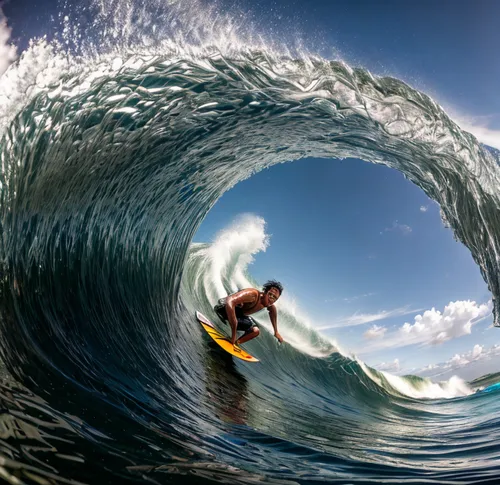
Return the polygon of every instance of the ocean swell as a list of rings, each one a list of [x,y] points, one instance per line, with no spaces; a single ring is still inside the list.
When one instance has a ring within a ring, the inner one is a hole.
[[[311,58],[308,62],[243,50],[237,57],[227,58],[217,51],[198,58],[171,56],[131,56],[113,64],[122,66],[117,70],[94,76],[105,71],[92,64],[74,75],[61,71],[59,82],[40,91],[14,118],[3,133],[1,147],[3,169],[2,196],[3,255],[12,288],[42,275],[55,290],[72,275],[57,275],[57,265],[64,260],[62,272],[77,270],[80,286],[91,292],[103,281],[108,289],[113,279],[123,274],[147,290],[149,310],[169,315],[174,311],[186,252],[193,235],[206,213],[224,192],[253,173],[274,164],[310,156],[333,158],[355,157],[396,168],[438,202],[456,237],[468,246],[492,292],[497,323],[498,266],[496,229],[498,169],[493,157],[469,134],[461,131],[431,99],[393,78],[376,78],[362,69],[353,69],[343,63]],[[101,258],[101,265],[88,267],[86,262]],[[130,313],[134,314],[134,301],[126,301]],[[161,310],[155,297],[161,296]]]
[[[308,157],[358,158],[397,169],[441,206],[443,217],[458,239],[469,248],[493,295],[495,325],[499,325],[498,167],[493,155],[454,123],[434,101],[398,79],[374,76],[364,69],[306,54],[299,56],[260,45],[232,42],[230,49],[201,41],[192,46],[193,32],[153,46],[128,33],[113,50],[86,49],[68,54],[43,40],[33,44],[1,80],[0,111],[2,308],[0,322],[2,359],[14,376],[24,381],[39,363],[114,403],[129,399],[138,405],[129,415],[151,427],[160,413],[170,442],[201,457],[210,454],[229,464],[234,446],[221,446],[213,436],[223,428],[219,420],[246,425],[229,439],[253,440],[261,461],[248,468],[280,477],[280,463],[286,463],[286,479],[319,469],[327,477],[376,476],[411,478],[422,472],[399,448],[401,421],[424,443],[430,429],[437,429],[432,419],[419,427],[415,423],[429,413],[406,396],[426,397],[428,382],[393,381],[343,356],[336,345],[299,326],[290,313],[284,319],[297,336],[278,359],[270,350],[274,343],[268,334],[259,339],[260,351],[270,356],[265,379],[255,367],[248,371],[255,389],[232,367],[222,371],[209,356],[191,313],[196,305],[209,312],[214,298],[252,281],[245,270],[252,254],[266,247],[265,237],[238,251],[219,268],[211,247],[191,245],[192,238],[207,213],[225,191],[264,167]],[[473,477],[449,462],[439,465],[429,459],[423,471],[459,480]],[[458,420],[445,425],[447,446],[453,447],[464,423]],[[250,396],[267,396],[239,415],[237,411]],[[374,451],[366,436],[383,436],[383,425],[390,427]],[[430,458],[443,450],[438,439],[428,446]],[[237,391],[229,391],[229,410],[224,404],[228,378]],[[206,258],[211,258],[213,273],[200,271]],[[337,435],[317,424],[320,415]],[[245,450],[237,449],[239,463],[245,463]],[[493,462],[485,460],[485,474],[492,473]],[[271,412],[263,403],[271,402],[280,409]],[[110,22],[111,10],[104,10],[104,22]],[[486,439],[476,450],[488,450]],[[282,424],[294,421],[292,432]],[[440,387],[438,397],[450,397]],[[304,408],[316,399],[321,405]],[[447,416],[446,404],[438,409]]]

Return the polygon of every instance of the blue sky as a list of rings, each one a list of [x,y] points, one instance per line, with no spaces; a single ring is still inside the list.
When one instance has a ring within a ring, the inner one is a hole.
[[[452,232],[442,226],[438,206],[396,171],[357,160],[338,161],[309,159],[272,167],[243,182],[224,195],[208,215],[194,240],[208,242],[243,212],[263,217],[271,237],[268,251],[258,254],[250,271],[259,282],[271,276],[279,278],[314,324],[325,334],[372,365],[405,374],[433,364],[428,373],[447,377],[453,373],[468,378],[497,370],[500,356],[500,332],[492,327],[487,304],[491,296],[467,248],[453,239]],[[396,76],[435,98],[460,125],[475,134],[482,141],[500,149],[500,64],[498,60],[500,4],[497,0],[471,2],[463,0],[421,1],[415,2],[359,0],[327,1],[257,0],[237,3],[238,7],[248,12],[256,29],[288,45],[300,37],[309,50],[370,69],[375,74]],[[14,0],[0,4],[8,20],[0,24],[0,74],[14,54],[13,42],[19,55],[29,38],[49,33],[56,24],[49,20],[59,12],[56,1]],[[406,323],[406,338],[412,345],[401,347],[402,329]],[[236,3],[222,0],[221,8],[231,11]],[[441,324],[444,331],[438,344],[435,328]]]

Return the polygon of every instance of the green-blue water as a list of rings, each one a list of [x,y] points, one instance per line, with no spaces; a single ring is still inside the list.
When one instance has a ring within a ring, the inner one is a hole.
[[[252,365],[233,361],[209,343],[193,317],[195,308],[214,319],[211,306],[224,293],[254,282],[247,264],[262,242],[258,219],[246,223],[249,245],[191,245],[191,240],[205,215],[226,190],[265,166],[311,156],[327,158],[356,157],[398,169],[441,205],[443,216],[458,239],[468,246],[491,290],[497,323],[499,286],[498,167],[493,154],[456,126],[433,100],[394,78],[374,78],[369,72],[338,62],[235,39],[231,31],[225,41],[207,26],[213,12],[201,12],[186,35],[153,34],[147,22],[136,22],[136,31],[111,35],[128,7],[111,2],[100,19],[100,37],[91,30],[89,44],[74,36],[72,54],[63,54],[45,41],[36,42],[0,81],[1,237],[1,308],[0,473],[9,483],[66,483],[185,482],[272,483],[496,483],[500,447],[498,389],[474,393],[473,389],[498,383],[491,375],[469,387],[458,379],[439,386],[412,376],[400,378],[380,373],[346,357],[291,312],[280,306],[280,325],[291,338],[281,348],[267,331],[247,347],[262,362]],[[180,11],[164,13],[159,2],[154,15],[174,23]]]

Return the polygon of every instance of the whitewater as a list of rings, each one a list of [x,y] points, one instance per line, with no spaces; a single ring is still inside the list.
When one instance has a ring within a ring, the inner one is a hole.
[[[62,7],[59,30],[53,38],[35,39],[0,79],[1,240],[0,331],[0,476],[9,483],[266,483],[497,483],[500,441],[498,411],[498,374],[468,384],[456,378],[440,383],[413,376],[400,377],[374,370],[313,329],[301,304],[284,294],[279,307],[280,328],[288,343],[278,347],[267,320],[258,316],[262,336],[247,345],[260,364],[236,362],[211,345],[193,317],[195,308],[215,320],[212,308],[217,299],[240,288],[262,284],[251,276],[251,262],[271,244],[263,220],[251,214],[229,224],[211,243],[191,243],[206,214],[228,189],[266,167],[303,158],[358,158],[397,169],[440,205],[444,222],[470,251],[492,293],[495,326],[499,324],[499,167],[492,152],[463,130],[430,97],[395,78],[374,76],[367,70],[309,53],[301,44],[288,49],[257,31],[247,17],[198,2],[96,2]]]

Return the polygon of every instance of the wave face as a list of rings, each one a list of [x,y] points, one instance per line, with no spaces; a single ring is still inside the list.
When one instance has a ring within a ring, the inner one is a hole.
[[[87,483],[127,481],[188,482],[270,483],[377,482],[471,483],[495,480],[499,405],[494,392],[472,394],[466,383],[455,380],[439,385],[411,376],[400,378],[370,369],[315,332],[290,302],[281,303],[280,323],[289,344],[279,347],[266,331],[248,347],[262,362],[254,367],[230,360],[209,344],[193,317],[194,308],[214,318],[211,308],[217,298],[240,287],[257,284],[247,270],[253,256],[268,246],[263,220],[250,216],[230,226],[213,244],[190,244],[205,215],[225,191],[266,166],[307,157],[340,158],[354,157],[396,168],[441,206],[443,219],[471,252],[492,292],[497,326],[499,311],[498,167],[494,155],[456,125],[433,100],[397,79],[375,77],[365,70],[297,51],[294,55],[240,28],[231,18],[190,1],[191,15],[175,2],[131,8],[128,2],[98,3],[76,14],[98,13],[85,42],[69,17],[58,42],[36,41],[0,80],[1,234],[1,312],[2,400],[0,468],[9,481],[66,483],[69,478]],[[59,49],[64,40],[71,48],[72,55]]]

